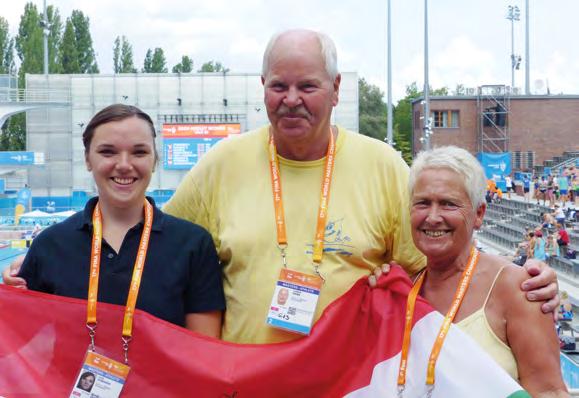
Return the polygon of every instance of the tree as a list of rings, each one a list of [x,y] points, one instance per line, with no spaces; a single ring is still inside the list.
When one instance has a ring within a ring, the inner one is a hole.
[[[77,51],[77,43],[73,23],[69,17],[66,22],[66,25],[60,48],[60,54],[62,66],[62,72],[68,74],[77,73],[81,73],[79,62],[79,55]]]
[[[412,138],[413,132],[412,127],[412,103],[414,100],[423,96],[423,91],[419,91],[416,81],[413,83],[406,87],[406,97],[400,100],[396,106],[393,115],[393,133],[397,149],[402,152],[402,155],[406,162],[410,164],[412,160]],[[448,95],[448,89],[445,87],[437,89],[430,89],[430,95],[434,95],[443,96]]]
[[[205,63],[204,63],[198,71],[199,72],[221,72],[226,73],[230,71],[230,69],[229,68],[225,68],[219,61],[210,61]]]
[[[0,74],[14,74],[16,70],[14,60],[14,39],[10,38],[9,31],[9,26],[7,20],[0,16]]]
[[[17,54],[21,62],[19,73],[19,87],[24,87],[24,78],[26,73],[42,73],[43,69],[43,33],[40,24],[40,15],[35,4],[31,3],[27,3],[23,14],[21,17],[18,33],[15,39],[15,45]]]
[[[113,52],[113,56],[114,70],[115,73],[136,73],[138,70],[134,67],[133,56],[133,50],[131,45],[128,41],[125,36],[119,37],[117,36],[115,40]]]
[[[90,22],[89,17],[84,15],[80,10],[73,10],[70,19],[73,25],[77,49],[78,62],[80,71],[80,73],[99,73],[99,71],[93,47],[93,43],[90,31]]]
[[[152,54],[152,50],[149,48],[146,53],[145,60],[144,58],[144,63],[142,71],[144,73],[151,73],[152,67],[152,61],[153,56]]]
[[[187,55],[183,55],[185,56],[182,56],[181,62],[176,65],[172,68],[172,72],[175,73],[188,73],[192,72],[193,68],[193,60],[189,57]]]
[[[145,58],[144,62],[144,66],[142,70],[145,73],[166,73],[168,70],[166,66],[166,61],[163,50],[160,48],[155,48],[154,52],[150,49],[148,49]]]
[[[47,6],[48,34],[48,67],[49,73],[62,73],[62,66],[60,58],[60,51],[59,51],[61,44],[63,27],[59,11],[53,6]],[[44,18],[43,14],[39,14],[42,21]],[[43,49],[41,55],[43,57]]]
[[[359,132],[364,135],[382,140],[386,137],[387,127],[387,107],[383,100],[384,93],[376,86],[368,83],[362,78],[358,80],[359,92]]]

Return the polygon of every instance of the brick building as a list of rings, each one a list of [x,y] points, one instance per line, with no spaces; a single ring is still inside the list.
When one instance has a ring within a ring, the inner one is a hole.
[[[432,132],[431,139],[431,146],[456,145],[464,148],[475,154],[479,152],[511,152],[513,170],[528,170],[568,151],[579,151],[579,95],[512,95],[508,86],[482,86],[468,91],[470,95],[430,97],[430,108]],[[413,152],[417,153],[422,149],[423,123],[423,100],[419,98],[413,102]]]

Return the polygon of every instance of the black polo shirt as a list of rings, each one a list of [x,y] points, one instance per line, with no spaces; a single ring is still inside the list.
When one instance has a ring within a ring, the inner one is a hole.
[[[186,314],[225,309],[221,270],[214,244],[209,233],[199,226],[163,213],[155,207],[152,198],[146,198],[154,205],[154,217],[149,245],[136,307],[164,320],[183,326]],[[92,214],[98,198],[91,198],[84,209],[62,222],[49,227],[35,238],[21,268],[20,274],[26,281],[29,289],[73,298],[87,299],[92,235]],[[141,222],[128,231],[122,243],[119,253],[115,252],[103,238],[102,245],[99,281],[98,301],[125,306],[143,226]]]

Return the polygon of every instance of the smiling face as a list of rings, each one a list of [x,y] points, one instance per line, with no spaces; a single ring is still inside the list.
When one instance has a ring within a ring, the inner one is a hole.
[[[429,266],[434,266],[439,263],[448,264],[469,252],[473,231],[481,227],[485,210],[485,204],[474,210],[464,186],[463,178],[453,170],[442,168],[427,168],[418,174],[411,199],[411,218],[412,234],[415,245],[427,257]]]
[[[146,189],[149,184],[156,160],[153,134],[148,123],[138,117],[130,117],[119,121],[108,122],[97,127],[92,138],[88,152],[85,156],[87,169],[92,172],[99,194],[99,199],[104,205],[119,208],[142,207]]]
[[[329,76],[321,53],[320,44],[315,35],[301,32],[295,32],[280,36],[277,40],[269,56],[269,67],[262,79],[264,87],[264,99],[269,119],[273,127],[277,146],[290,145],[294,143],[314,143],[318,140],[327,140],[332,109],[338,102],[338,93],[340,81],[340,74],[334,80]]]

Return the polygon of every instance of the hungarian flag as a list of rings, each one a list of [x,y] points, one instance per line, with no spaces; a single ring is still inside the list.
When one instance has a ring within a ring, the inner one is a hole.
[[[396,381],[400,358],[406,300],[411,287],[409,279],[401,269],[396,268],[380,279],[378,288],[370,289],[365,279],[360,280],[344,295],[328,307],[313,329],[311,335],[292,342],[262,345],[240,345],[203,337],[139,311],[135,314],[133,338],[129,348],[131,369],[122,393],[122,397],[209,397],[213,398],[308,397],[397,397]],[[86,301],[18,290],[0,284],[0,397],[68,397],[78,376],[89,342],[86,326]],[[472,341],[454,327],[449,332],[436,367],[436,382],[432,398],[462,397],[528,397],[526,393]],[[426,363],[436,334],[443,318],[420,298],[416,305],[405,396],[413,398],[426,396]],[[99,303],[96,339],[97,351],[122,362],[121,337],[123,307]]]

